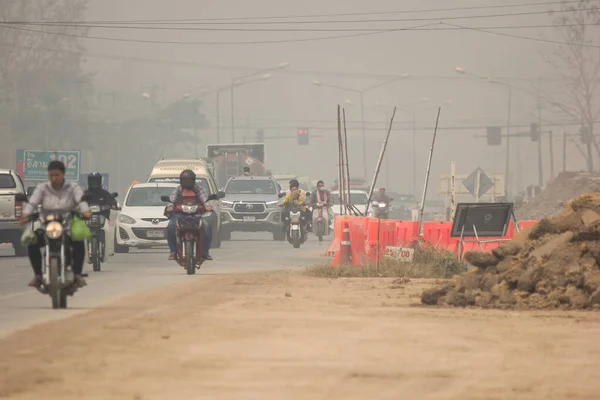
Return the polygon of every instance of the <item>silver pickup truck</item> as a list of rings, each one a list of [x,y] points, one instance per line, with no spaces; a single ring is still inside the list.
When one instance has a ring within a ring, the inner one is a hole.
[[[15,202],[15,194],[26,194],[23,182],[15,170],[5,169],[0,169],[0,243],[12,243],[16,256],[27,256],[27,248],[20,243],[22,232],[18,219],[22,214],[23,208],[23,204],[19,202]]]

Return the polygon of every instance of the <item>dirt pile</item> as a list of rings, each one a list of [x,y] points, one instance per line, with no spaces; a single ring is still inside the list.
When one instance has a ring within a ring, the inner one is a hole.
[[[470,252],[465,254],[465,258],[474,268],[444,284],[424,292],[421,299],[423,304],[465,307],[541,309],[548,308],[583,309],[589,308],[600,309],[600,192],[577,197],[565,206],[560,216],[542,220],[536,225],[520,232],[512,241],[504,243],[490,253]]]
[[[571,199],[586,193],[591,193],[600,190],[600,174],[595,173],[577,172],[563,172],[543,190],[540,194],[524,205],[516,210],[515,213],[518,219],[534,220],[538,220],[555,216],[559,214],[563,204]]]

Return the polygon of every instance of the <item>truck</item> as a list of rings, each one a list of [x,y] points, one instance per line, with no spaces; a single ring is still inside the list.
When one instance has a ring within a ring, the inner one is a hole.
[[[217,144],[207,145],[207,152],[206,161],[210,163],[216,180],[220,188],[224,188],[230,178],[242,175],[244,167],[249,167],[251,175],[258,176],[266,176],[268,175],[265,163],[266,148],[264,143],[236,143],[232,144]]]
[[[22,215],[24,205],[20,202],[15,200],[15,195],[20,194],[26,194],[25,188],[22,180],[15,170],[9,169],[0,169],[0,243],[10,243],[13,247],[16,256],[22,257],[27,255],[27,248],[21,244],[22,229],[19,223],[19,219]],[[33,188],[27,192],[33,193]]]
[[[350,177],[350,182],[349,186],[351,190],[363,190],[367,192],[369,192],[370,185],[369,187],[369,185],[364,178],[354,177]],[[338,185],[338,180],[336,179],[331,187],[331,191],[335,191],[339,190]]]

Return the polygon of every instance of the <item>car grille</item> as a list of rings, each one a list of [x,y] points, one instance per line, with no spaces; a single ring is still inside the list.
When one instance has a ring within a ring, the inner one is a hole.
[[[268,217],[269,213],[262,213],[258,214],[254,213],[250,214],[246,213],[245,214],[235,213],[235,212],[230,215],[235,219],[242,219],[245,217],[253,217],[257,219],[258,220],[264,219]]]
[[[141,220],[146,222],[150,222],[157,225],[163,222],[168,221],[168,218],[167,218],[161,217],[163,218],[141,218]],[[154,222],[152,221],[157,221],[159,222]]]
[[[132,228],[132,230],[135,236],[141,239],[152,240],[165,240],[166,238],[166,230],[164,229],[154,229],[136,228]],[[146,232],[150,230],[153,231],[163,231],[163,237],[158,238],[154,237],[148,237]]]
[[[258,203],[245,203],[241,204],[239,203],[234,205],[234,212],[239,213],[243,213],[247,214],[252,213],[252,214],[259,213],[264,213],[266,208],[264,204]]]

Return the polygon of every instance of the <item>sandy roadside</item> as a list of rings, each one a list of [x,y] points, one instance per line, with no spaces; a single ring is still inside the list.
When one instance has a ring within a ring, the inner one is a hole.
[[[419,303],[418,295],[430,282],[393,283],[393,279],[317,279],[290,272],[207,277],[169,291],[145,293],[66,320],[51,322],[17,333],[0,341],[0,398],[19,399],[237,399],[415,399],[596,399],[600,397],[600,316],[595,313],[535,312],[509,312],[493,310],[432,309],[410,306]]]

